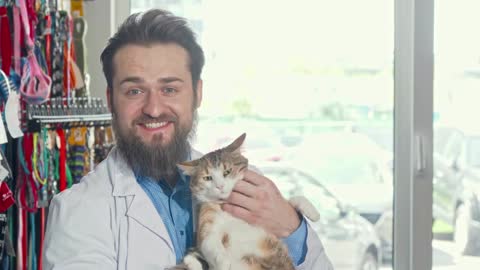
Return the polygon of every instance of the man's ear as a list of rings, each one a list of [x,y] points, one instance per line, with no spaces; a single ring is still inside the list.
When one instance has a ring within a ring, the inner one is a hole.
[[[112,88],[111,90],[108,86],[106,89],[107,105],[110,112],[112,112],[111,103],[112,102],[113,102],[111,94]]]
[[[196,89],[196,108],[199,108],[201,104],[203,95],[203,82],[200,78],[197,82]]]

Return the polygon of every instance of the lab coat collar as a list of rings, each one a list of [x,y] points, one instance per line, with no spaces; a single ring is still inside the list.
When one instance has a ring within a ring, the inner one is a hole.
[[[107,158],[107,164],[108,170],[113,187],[113,191],[112,195],[115,197],[122,196],[129,196],[136,195],[142,190],[137,183],[133,172],[131,168],[121,154],[118,148],[114,147],[110,152]]]

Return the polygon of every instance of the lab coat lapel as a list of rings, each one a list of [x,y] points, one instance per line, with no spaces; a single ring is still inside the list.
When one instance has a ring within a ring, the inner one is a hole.
[[[110,151],[109,158],[109,171],[113,187],[113,196],[118,197],[125,197],[127,205],[127,210],[126,215],[136,221],[162,239],[167,243],[170,249],[174,252],[174,248],[167,230],[163,221],[154,206],[153,203],[138,183],[132,171],[127,164],[116,148],[115,148]]]
[[[168,245],[170,249],[174,252],[174,248],[167,230],[162,219],[161,218],[150,199],[144,191],[139,187],[137,191],[135,196],[133,196],[130,206],[127,211],[127,216],[133,219],[143,226],[147,229],[151,231],[157,236],[164,240]]]

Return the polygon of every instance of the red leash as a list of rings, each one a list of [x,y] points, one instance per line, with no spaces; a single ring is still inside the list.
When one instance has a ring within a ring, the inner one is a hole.
[[[0,49],[1,69],[8,75],[10,74],[10,70],[12,59],[12,43],[10,33],[10,25],[7,13],[7,7],[0,7]]]
[[[66,149],[66,139],[65,134],[63,129],[57,129],[57,136],[58,136],[60,140],[59,159],[59,190],[60,192],[66,189],[67,187],[66,165],[67,156]]]

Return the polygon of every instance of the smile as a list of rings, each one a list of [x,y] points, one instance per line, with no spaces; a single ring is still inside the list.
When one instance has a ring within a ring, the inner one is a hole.
[[[162,127],[168,124],[168,122],[158,122],[154,123],[145,123],[144,126],[149,129],[154,129]]]

